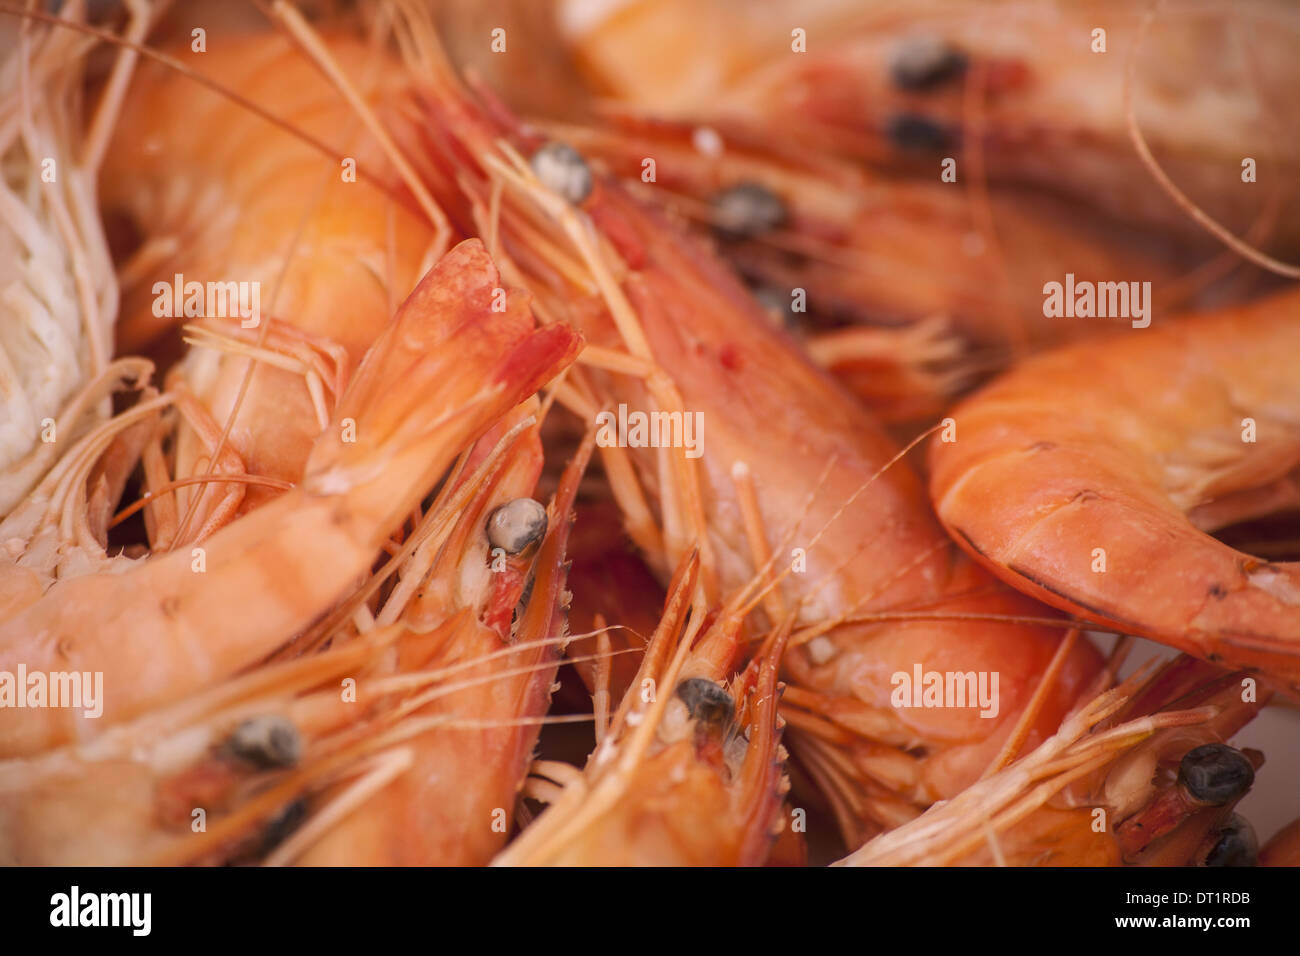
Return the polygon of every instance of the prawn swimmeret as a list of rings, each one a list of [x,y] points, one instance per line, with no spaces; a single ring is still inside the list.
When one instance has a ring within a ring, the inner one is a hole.
[[[1119,58],[1081,57],[1067,36],[1111,0],[1057,13],[1005,0],[1006,40],[974,6],[935,0],[904,11],[826,1],[807,11],[808,57],[769,57],[790,42],[733,2],[624,4],[608,15],[551,19],[570,5],[501,4],[502,23],[537,28],[463,76],[446,51],[472,61],[485,12],[406,0],[335,9],[317,21],[283,0],[213,17],[200,56],[184,21],[129,2],[122,36],[87,24],[80,2],[57,15],[0,4],[2,22],[22,25],[1,72],[25,92],[0,96],[0,241],[19,250],[0,307],[32,328],[52,373],[36,374],[27,337],[1,334],[0,583],[0,675],[77,673],[103,680],[96,708],[8,706],[0,683],[0,864],[769,865],[841,858],[842,865],[1294,865],[1300,823],[1261,843],[1236,809],[1266,765],[1264,753],[1233,740],[1271,701],[1300,694],[1300,575],[1294,562],[1250,557],[1209,534],[1300,507],[1300,296],[1285,289],[1250,302],[1196,264],[1209,245],[1145,178],[1158,161],[1130,152],[1131,99],[1161,88],[1178,46],[1129,10],[1111,27],[1117,50],[1152,53],[1136,82]],[[1245,215],[1215,171],[1255,126],[1245,79],[1219,64],[1217,114],[1169,92],[1139,112],[1157,156],[1214,217],[1284,251],[1296,240],[1279,204]],[[1065,276],[1151,280],[1159,320],[1149,327],[1049,319],[1040,290]],[[642,53],[690,16],[718,58],[668,77]],[[961,187],[917,173],[951,144],[962,165]],[[1080,81],[1106,74],[1106,108],[1072,110]],[[1126,671],[1136,636],[1183,653]],[[39,190],[38,159],[50,152],[67,170],[57,189]],[[770,299],[804,290],[815,316],[800,322]],[[1165,320],[1163,306],[1200,296],[1215,308]],[[1207,14],[1176,18],[1177,35],[1203,43]],[[85,58],[102,43],[117,48],[106,73]],[[1293,19],[1261,0],[1247,18]],[[1272,76],[1276,38],[1256,39]],[[85,130],[68,120],[93,92]],[[1107,655],[1085,631],[1117,635]]]

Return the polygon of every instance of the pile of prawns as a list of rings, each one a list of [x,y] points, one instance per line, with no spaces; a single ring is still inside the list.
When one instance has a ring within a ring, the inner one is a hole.
[[[1254,113],[1237,70],[1202,57],[1196,83],[1216,87],[1219,115],[1202,115],[1166,87],[1137,123],[1137,67],[1176,70],[1214,24],[1115,4],[909,3],[905,13],[829,1],[746,21],[743,3],[635,3],[563,37],[550,4],[501,4],[488,18],[465,5],[391,0],[344,14],[275,3],[191,7],[133,1],[109,11],[0,4],[13,45],[0,128],[5,150],[37,163],[38,141],[62,144],[68,198],[6,202],[5,229],[29,252],[46,215],[86,322],[78,384],[61,406],[55,441],[34,442],[0,472],[0,671],[102,673],[102,715],[62,707],[0,710],[0,862],[8,864],[747,865],[803,863],[832,845],[845,865],[1181,865],[1300,862],[1300,828],[1292,824],[1263,849],[1235,808],[1265,759],[1228,741],[1263,708],[1300,692],[1300,566],[1241,554],[1209,532],[1300,506],[1300,305],[1286,192],[1261,186],[1262,205],[1241,222],[1239,141]],[[1070,269],[1081,278],[1152,277],[1158,295],[1152,328],[1042,318],[1041,283]],[[177,276],[261,283],[261,319],[158,315],[154,282]],[[916,670],[998,675],[998,707],[897,707],[895,675]],[[700,417],[702,450],[598,441],[601,414],[618,408]],[[1121,677],[1135,635],[1181,653]],[[1266,164],[1272,180],[1298,181],[1300,153],[1281,136]],[[538,758],[544,726],[586,743],[580,759]],[[1236,14],[1293,33],[1300,23],[1278,2]],[[1114,47],[1103,59],[1087,49],[1102,12]],[[946,156],[958,156],[959,186],[939,178]],[[1103,106],[1077,110],[1081,84]],[[1287,76],[1300,64],[1259,57]]]

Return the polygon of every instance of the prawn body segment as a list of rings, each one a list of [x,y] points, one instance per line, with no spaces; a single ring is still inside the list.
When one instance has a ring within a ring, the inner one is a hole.
[[[930,444],[931,492],[939,518],[965,550],[1005,581],[1053,606],[1122,631],[1150,638],[1212,661],[1254,669],[1300,687],[1300,572],[1294,563],[1264,561],[1236,551],[1205,533],[1231,523],[1264,515],[1299,502],[1294,475],[1300,460],[1300,379],[1293,372],[1300,350],[1300,296],[1290,292],[1157,328],[1081,344],[1029,360],[953,410],[957,440]]]

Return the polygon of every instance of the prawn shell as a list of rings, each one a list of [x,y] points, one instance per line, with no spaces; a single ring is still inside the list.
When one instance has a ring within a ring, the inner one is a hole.
[[[1187,514],[1203,502],[1270,485],[1285,476],[1300,462],[1300,383],[1290,366],[1300,354],[1300,294],[1286,292],[1249,305],[1087,342],[1028,360],[953,410],[957,440],[930,443],[931,490],[937,514],[955,540],[988,569],[1018,589],[1067,612],[1225,664],[1258,669],[1296,685],[1300,680],[1300,570],[1293,564],[1263,562],[1214,540],[1193,524]],[[1258,425],[1258,441],[1245,441],[1248,419]]]

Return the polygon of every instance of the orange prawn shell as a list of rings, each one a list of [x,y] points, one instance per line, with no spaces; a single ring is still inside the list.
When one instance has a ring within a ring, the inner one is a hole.
[[[138,350],[179,319],[153,316],[152,280],[171,282],[176,271],[197,282],[235,279],[261,282],[263,312],[342,345],[357,362],[397,304],[387,288],[395,289],[398,301],[417,283],[434,234],[399,187],[390,161],[339,95],[288,38],[277,35],[232,35],[217,37],[203,57],[179,56],[225,87],[252,99],[299,130],[338,149],[343,160],[355,162],[355,176],[341,162],[225,97],[176,76],[162,63],[145,62],[138,68],[101,175],[102,204],[108,216],[133,220],[145,239],[160,235],[178,242],[177,251],[134,292],[128,289],[118,330],[119,350]],[[410,82],[398,72],[382,68],[362,43],[334,38],[330,48],[399,143],[408,134],[400,113]]]
[[[877,711],[889,714],[910,731],[912,740],[903,744],[932,752],[923,765],[921,786],[930,799],[950,798],[979,777],[996,757],[1055,654],[1063,629],[979,621],[981,614],[1043,617],[1043,607],[1008,588],[993,586],[972,565],[960,561],[948,597],[941,602],[943,614],[971,613],[973,620],[901,622],[843,627],[829,635],[835,649],[828,662],[817,665],[799,648],[787,653],[785,665],[795,682],[828,696],[849,698]],[[911,687],[917,665],[923,672],[997,674],[997,714],[981,718],[978,707],[896,707],[896,675],[905,674]],[[1026,752],[1051,734],[1101,668],[1101,656],[1091,644],[1083,640],[1074,646],[1040,712],[1035,716],[1020,752]]]
[[[1248,494],[1285,478],[1300,460],[1296,409],[1300,407],[1300,384],[1284,368],[1300,354],[1300,296],[1290,291],[1256,303],[1080,344],[1028,360],[955,408],[956,440],[930,443],[931,493],[938,516],[958,543],[988,569],[1018,589],[1063,610],[1183,649],[1206,659],[1259,668],[1298,683],[1300,666],[1289,642],[1300,641],[1298,566],[1258,561],[1210,538],[1189,520],[1199,506],[1235,495],[1246,516],[1261,505]],[[1257,442],[1244,441],[1247,418],[1258,423]],[[1086,402],[1086,419],[1074,412]]]

